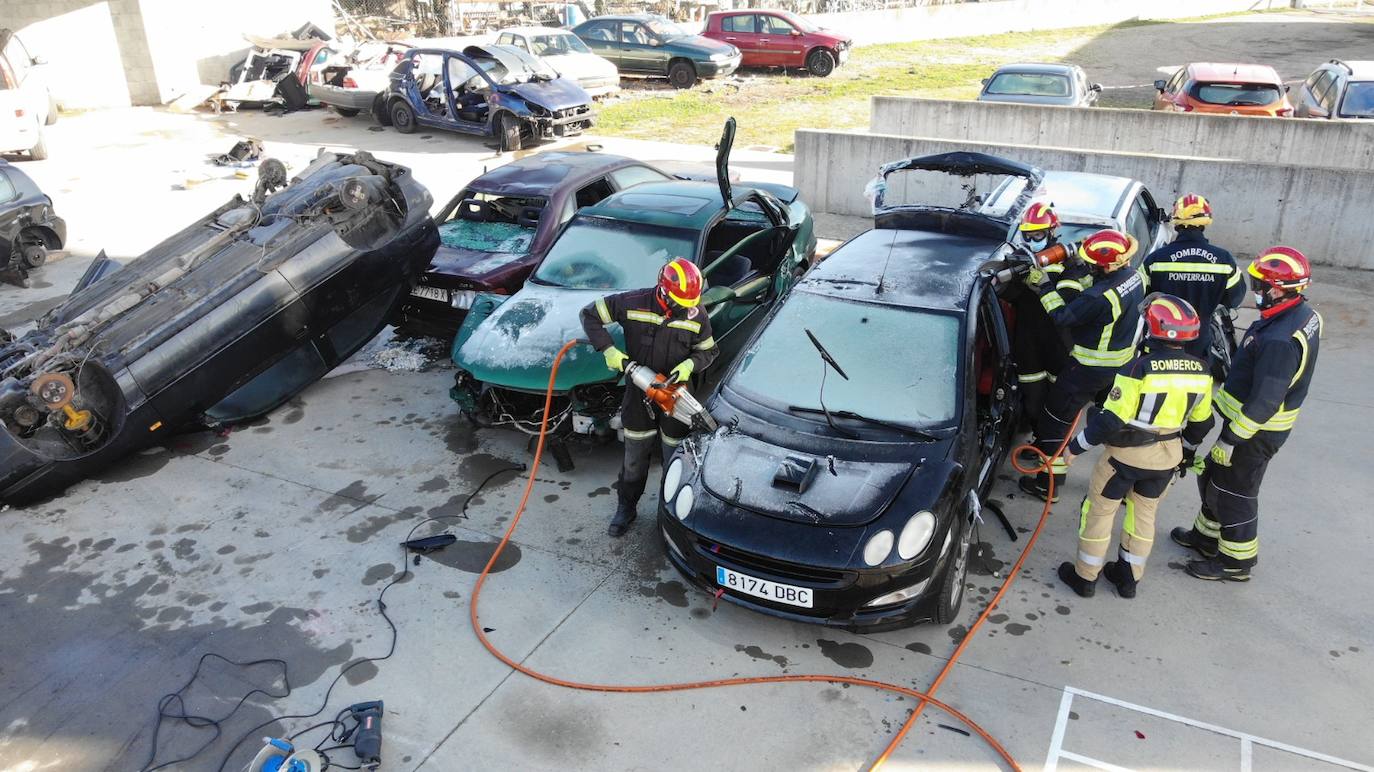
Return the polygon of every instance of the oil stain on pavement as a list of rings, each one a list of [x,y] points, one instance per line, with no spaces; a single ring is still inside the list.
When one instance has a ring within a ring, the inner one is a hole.
[[[480,573],[486,565],[499,542],[471,541],[460,539],[445,548],[426,556],[427,560],[449,567],[472,573]],[[513,567],[519,563],[522,557],[522,552],[519,546],[509,541],[489,573],[498,573]]]
[[[850,642],[839,642],[818,638],[817,643],[823,655],[842,667],[853,669],[860,669],[870,667],[874,661],[873,652],[861,644]]]

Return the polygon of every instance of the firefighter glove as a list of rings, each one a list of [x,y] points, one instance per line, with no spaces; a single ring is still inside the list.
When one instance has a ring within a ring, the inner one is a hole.
[[[1197,448],[1184,446],[1182,453],[1182,459],[1177,468],[1179,477],[1184,477],[1189,470],[1193,469],[1200,474],[1200,463],[1197,458]]]
[[[1025,284],[1033,290],[1037,289],[1044,284],[1047,278],[1046,272],[1038,266],[1033,266],[1026,274],[1024,278]]]
[[[689,359],[683,361],[674,367],[670,372],[669,382],[673,383],[678,383],[687,382],[693,374],[695,365],[693,360]]]
[[[613,345],[608,347],[602,352],[606,363],[607,367],[616,372],[623,372],[629,359],[628,355]]]
[[[1213,446],[1210,451],[1209,456],[1212,462],[1221,466],[1231,467],[1234,447],[1231,443],[1219,440]]]

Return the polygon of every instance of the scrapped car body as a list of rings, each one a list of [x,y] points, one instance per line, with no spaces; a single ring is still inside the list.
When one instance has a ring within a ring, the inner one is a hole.
[[[368,42],[345,52],[327,46],[310,72],[307,92],[310,98],[333,107],[341,116],[350,117],[364,111],[378,113],[390,80],[390,72],[412,46],[397,43]]]
[[[1102,89],[1101,84],[1089,82],[1083,69],[1076,65],[1058,64],[1020,63],[1000,66],[991,77],[985,79],[976,101],[1080,107],[1089,107],[1095,105]]]
[[[981,174],[1009,177],[1019,190],[1008,208],[994,213],[974,205],[889,205],[880,185],[875,207],[875,227],[839,247],[805,277],[761,326],[707,402],[720,429],[688,438],[666,466],[657,521],[671,561],[692,583],[739,605],[789,619],[865,631],[889,629],[927,620],[948,624],[956,618],[963,597],[972,530],[1008,449],[1019,411],[1008,321],[997,293],[995,273],[1008,265],[1016,226],[1042,176],[1039,170],[993,156],[957,152],[888,164],[881,177],[900,172],[937,173],[958,182]]]
[[[593,98],[603,97],[620,91],[619,73],[616,66],[606,58],[594,54],[583,41],[570,31],[546,27],[515,27],[501,30],[497,35],[496,44],[517,48],[541,59],[563,77],[574,80]]]
[[[0,280],[23,288],[29,285],[29,272],[42,266],[47,260],[50,252],[62,249],[66,242],[66,223],[54,210],[52,199],[43,193],[33,181],[18,168],[0,158]]]
[[[607,59],[617,66],[621,74],[666,77],[673,86],[680,89],[691,88],[701,79],[725,78],[734,73],[742,63],[741,51],[735,46],[699,35],[690,35],[664,17],[650,14],[633,14],[617,16],[598,16],[571,29],[594,53]]]
[[[815,77],[826,77],[838,66],[848,62],[853,42],[851,37],[816,25],[786,10],[739,9],[730,11],[713,12],[708,15],[702,35],[740,48],[743,67],[779,67],[806,70]]]
[[[682,180],[643,183],[576,212],[524,287],[509,299],[488,294],[478,295],[453,344],[453,359],[458,368],[451,394],[463,412],[481,425],[507,426],[529,433],[538,433],[553,356],[566,341],[584,338],[578,315],[584,306],[611,293],[655,285],[660,268],[673,257],[684,257],[700,265],[709,286],[701,298],[721,353],[717,363],[727,363],[756,324],[808,267],[816,249],[812,217],[792,187],[747,182],[733,188],[728,179],[727,159],[733,135],[733,122],[729,123],[717,157],[717,183]],[[573,347],[560,365],[548,430],[556,440],[574,434],[611,436],[624,393],[619,374],[608,369],[602,356],[586,342]],[[623,347],[622,331],[614,327],[612,333]],[[719,367],[715,365],[705,373],[708,381]]]
[[[1287,95],[1288,89],[1275,69],[1269,65],[1201,62],[1183,65],[1167,80],[1155,80],[1156,92],[1152,109],[1165,111],[1209,113],[1277,117],[1290,117],[1295,113]]]
[[[548,151],[530,155],[487,172],[470,183],[436,215],[441,244],[432,261],[398,311],[396,323],[403,330],[451,341],[479,292],[507,296],[519,290],[547,252],[560,230],[579,209],[596,204],[614,193],[644,182],[666,182],[673,177],[637,160],[596,152]]]
[[[578,135],[591,127],[594,119],[590,96],[572,80],[560,77],[536,57],[509,46],[468,46],[462,51],[429,48],[411,49],[392,72],[386,96],[385,120],[403,134],[425,127],[497,138],[502,150],[518,150],[526,143]]]
[[[37,321],[36,329],[0,347],[0,501],[17,504],[54,494],[131,452],[162,441],[169,433],[192,425],[233,423],[265,414],[318,379],[373,338],[435,250],[439,239],[429,212],[432,198],[405,167],[374,160],[368,153],[323,153],[284,189],[268,196],[269,187],[286,183],[284,170],[269,158],[252,201],[235,198],[122,267],[103,256],[93,263],[66,301]]]

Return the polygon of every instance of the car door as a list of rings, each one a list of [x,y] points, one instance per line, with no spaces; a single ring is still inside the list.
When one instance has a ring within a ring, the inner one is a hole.
[[[453,128],[466,133],[486,134],[489,119],[487,101],[495,85],[486,74],[463,57],[446,54],[444,70],[444,89]]]
[[[1014,361],[1011,354],[1010,336],[1002,303],[988,283],[990,279],[980,278],[977,283],[972,364],[969,370],[977,408],[978,458],[974,460],[977,470],[976,486],[981,496],[986,494],[994,479],[1001,455],[1009,446],[1017,421],[1019,402],[1013,386],[1016,382]]]
[[[758,17],[754,14],[735,14],[721,19],[722,41],[738,47],[742,54],[742,63],[746,66],[763,66],[762,58],[767,52],[760,51],[759,38],[756,29],[756,21]]]
[[[804,63],[803,39],[799,30],[782,18],[771,14],[759,14],[758,19],[759,47],[764,54],[762,64],[769,66],[801,67]]]
[[[1331,77],[1317,104],[1317,108],[1313,112],[1313,117],[1331,118],[1335,116],[1337,103],[1345,85],[1344,79],[1336,71],[1332,70],[1327,72]]]
[[[622,66],[619,38],[619,28],[620,22],[616,20],[591,21],[579,28],[578,37],[591,49],[593,53],[606,59],[619,67]]]
[[[1133,263],[1138,263],[1151,248],[1154,243],[1154,236],[1157,231],[1152,227],[1150,210],[1145,207],[1142,197],[1137,194],[1129,201],[1125,215],[1125,225],[1128,233],[1137,240],[1138,248]]]
[[[668,57],[657,37],[644,25],[634,21],[622,21],[620,32],[620,65],[622,70],[655,75],[666,75]]]
[[[1300,87],[1294,108],[1295,117],[1310,117],[1310,108],[1316,104],[1315,91],[1317,85],[1326,71],[1320,69],[1310,74]]]

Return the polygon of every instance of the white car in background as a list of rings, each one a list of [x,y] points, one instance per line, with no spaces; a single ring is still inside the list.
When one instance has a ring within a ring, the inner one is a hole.
[[[31,55],[17,36],[7,29],[0,29],[0,153],[25,152],[34,160],[43,160],[49,156],[43,133],[43,126],[54,124],[58,116],[53,101],[39,68],[45,63],[43,59]]]
[[[602,97],[620,90],[618,68],[608,60],[593,53],[581,39],[567,30],[548,27],[517,27],[501,30],[497,35],[496,44],[512,46],[541,58],[562,76],[574,80],[594,98]]]

